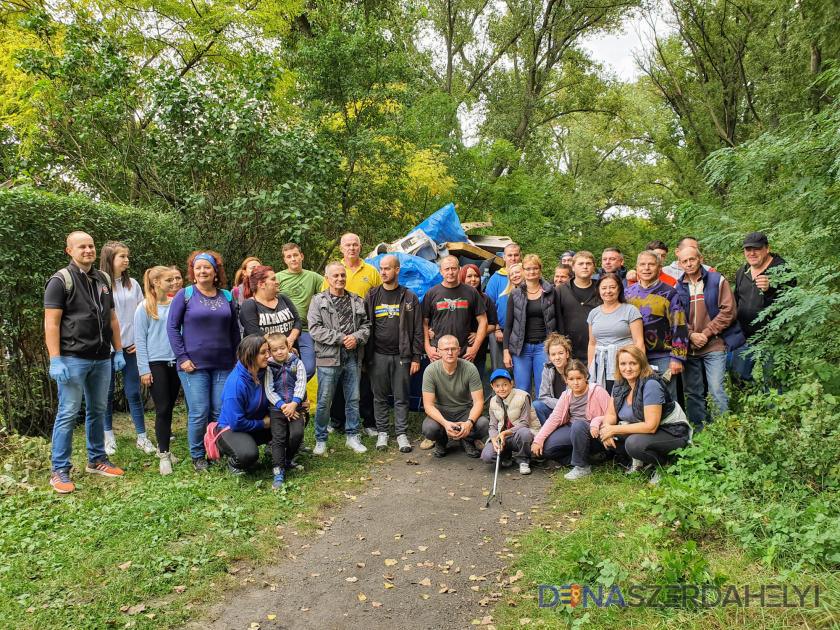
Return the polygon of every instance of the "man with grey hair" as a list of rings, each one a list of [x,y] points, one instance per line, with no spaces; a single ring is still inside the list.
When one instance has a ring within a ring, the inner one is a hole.
[[[423,321],[419,300],[414,292],[399,284],[400,261],[396,255],[386,255],[379,262],[382,285],[372,288],[364,298],[367,315],[372,325],[366,353],[366,365],[372,388],[378,436],[376,447],[380,451],[388,447],[389,413],[388,396],[393,394],[394,404],[395,431],[400,452],[407,453],[413,451],[407,436],[409,405],[409,386],[411,376],[418,372],[424,349]]]
[[[345,266],[339,262],[332,262],[326,268],[327,290],[312,297],[308,315],[310,333],[315,344],[318,385],[318,394],[316,416],[316,446],[313,453],[320,456],[325,452],[328,433],[327,429],[330,416],[330,406],[337,388],[341,384],[345,402],[346,430],[346,445],[358,454],[368,450],[362,444],[358,435],[359,415],[359,381],[364,353],[364,347],[370,335],[370,324],[362,298],[345,289],[347,280]]]
[[[707,420],[704,378],[708,385],[709,393],[715,405],[711,415],[712,419],[728,411],[728,400],[724,385],[727,352],[735,350],[744,344],[745,339],[737,320],[737,308],[732,289],[721,273],[706,270],[701,263],[702,258],[699,250],[693,246],[686,245],[679,250],[679,263],[685,274],[677,283],[677,291],[684,310],[687,314],[689,345],[684,370],[684,381],[687,403],[687,416],[697,429],[702,429]]]
[[[344,266],[347,278],[345,290],[354,293],[363,299],[372,288],[383,284],[380,275],[376,268],[366,262],[360,257],[361,251],[361,244],[360,237],[353,233],[347,233],[341,236],[339,247],[343,257],[340,263]],[[359,384],[360,395],[359,402],[359,411],[362,422],[362,433],[373,437],[377,436],[376,423],[374,415],[372,390],[370,380],[366,372],[362,372]],[[343,429],[346,419],[344,415],[344,403],[342,391],[338,389],[331,410],[331,421],[329,432],[339,431]],[[328,289],[326,279],[322,286],[322,290]]]
[[[688,332],[685,313],[675,288],[663,281],[661,277],[662,259],[657,251],[647,250],[638,254],[636,271],[639,281],[628,286],[624,291],[627,302],[637,307],[642,314],[645,348],[648,360],[668,382],[671,395],[675,400],[677,395],[676,380],[675,376],[682,372],[688,346]]]

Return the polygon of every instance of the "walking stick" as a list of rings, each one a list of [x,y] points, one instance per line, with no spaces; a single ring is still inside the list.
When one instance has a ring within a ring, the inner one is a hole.
[[[501,497],[497,496],[496,492],[500,461],[502,453],[500,452],[496,454],[496,462],[494,479],[492,495],[488,496],[487,502],[484,508],[488,508],[493,498],[498,499],[500,507],[502,504]]]

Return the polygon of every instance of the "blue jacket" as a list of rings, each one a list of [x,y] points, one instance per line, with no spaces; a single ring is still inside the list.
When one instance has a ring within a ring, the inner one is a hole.
[[[720,312],[719,303],[719,291],[722,275],[718,272],[709,271],[704,266],[701,271],[701,278],[704,284],[703,298],[705,307],[711,320],[715,319]],[[729,352],[744,345],[746,341],[744,334],[736,318],[731,325],[721,332],[721,336]],[[684,275],[677,283],[676,289],[687,317],[689,316],[691,304],[690,291],[687,282],[688,277]]]
[[[496,307],[500,330],[504,330],[507,302],[508,295],[502,296],[500,295],[506,288],[509,282],[508,274],[503,274],[498,270],[489,280],[485,288],[485,294],[492,299]]]
[[[222,406],[218,421],[219,428],[229,427],[232,432],[253,432],[262,430],[264,426],[263,420],[268,414],[268,400],[263,390],[264,370],[259,371],[258,376],[259,383],[254,383],[252,375],[241,362],[237,362],[235,367],[226,380],[222,394]]]

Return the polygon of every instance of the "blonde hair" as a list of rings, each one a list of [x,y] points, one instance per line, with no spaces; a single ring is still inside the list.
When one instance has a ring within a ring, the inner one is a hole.
[[[535,254],[528,254],[523,258],[522,263],[523,267],[529,263],[535,263],[542,271],[543,267],[543,264],[539,256]]]
[[[594,266],[596,265],[595,258],[591,252],[587,251],[578,251],[574,256],[572,260],[572,266],[574,266],[579,259],[588,259],[592,261]]]
[[[654,373],[647,359],[645,352],[636,346],[631,344],[623,347],[619,349],[616,355],[615,369],[614,373],[616,382],[626,382],[619,369],[620,356],[624,353],[630,354],[636,360],[640,367],[640,373],[638,378],[645,378],[650,377]]]
[[[508,269],[508,283],[506,289],[499,295],[507,295],[513,291],[517,287],[510,281],[510,271],[517,267],[521,268],[523,267],[522,263],[517,263],[513,265]]]
[[[174,272],[171,268],[163,266],[156,266],[145,271],[144,276],[144,288],[145,298],[144,307],[150,318],[155,320],[159,319],[157,304],[157,295],[154,283],[159,280],[163,274]]]

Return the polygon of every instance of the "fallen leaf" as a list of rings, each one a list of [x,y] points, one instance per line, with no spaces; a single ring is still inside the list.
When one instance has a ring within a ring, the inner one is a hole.
[[[488,625],[493,622],[492,621],[492,616],[486,616],[481,619],[481,624],[484,625]]]
[[[310,575],[312,576],[310,577],[314,578],[319,577],[319,574],[318,573],[314,573]]]
[[[386,559],[385,561],[385,565],[388,566],[392,566],[397,564],[399,562],[395,559]]]
[[[430,596],[427,594],[423,593],[422,595],[421,593],[421,597],[425,600],[429,599]]]
[[[406,461],[407,466],[408,465],[419,465],[419,462],[414,460],[408,459]]]
[[[509,578],[509,583],[512,584],[517,581],[521,579],[526,576],[522,570],[518,570],[517,573]]]
[[[431,586],[431,583],[429,578],[425,578],[419,582],[419,585],[429,587]]]
[[[461,500],[468,501],[472,500],[471,499],[471,497],[463,497],[462,495]]]
[[[365,568],[366,564],[362,562],[358,562],[356,566],[359,568]]]
[[[447,593],[447,589],[445,586],[443,589],[442,587],[439,591],[438,590],[439,594],[443,594]]]
[[[267,615],[268,620],[272,620],[276,619],[276,615],[274,615],[268,614],[270,615]]]
[[[378,608],[382,606],[382,603],[378,602],[372,602],[371,604],[374,608]]]
[[[521,618],[520,621],[520,625],[522,626],[527,625],[531,623],[531,619],[529,618]]]
[[[155,618],[155,614],[145,614],[147,615],[143,615],[151,620],[153,620]]]
[[[445,534],[441,534],[440,536],[439,534],[439,538],[444,539],[446,538],[446,535]]]
[[[424,552],[429,548],[426,546],[418,546],[418,550],[422,552]]]
[[[129,610],[129,606],[125,606],[125,605],[120,607],[120,612],[126,612]],[[34,612],[34,607],[33,610]]]
[[[301,610],[301,612],[308,612],[310,609],[307,607],[303,607],[299,610]]]
[[[367,600],[367,598],[362,592],[358,592],[358,600],[361,602],[363,602]]]
[[[377,550],[377,551],[372,552],[371,555],[376,556],[380,556],[381,554],[381,552]]]
[[[350,583],[354,583],[358,581],[358,578],[356,577],[348,577],[350,578],[346,578],[346,581]]]
[[[187,589],[186,585],[179,585],[173,587],[174,592],[178,593],[182,593]]]
[[[484,496],[489,496],[490,494],[490,492],[489,491],[485,491],[481,494]]]
[[[127,569],[133,564],[131,563],[133,562],[129,561],[123,564],[119,565],[118,564],[118,569],[122,570],[126,570]]]
[[[140,605],[129,607],[126,614],[133,616],[143,612],[145,612],[146,608],[144,604],[138,604]]]
[[[251,628],[258,628],[260,627],[259,623],[255,622],[252,622],[250,625]]]
[[[385,583],[384,585],[386,589],[394,588],[394,585],[391,583]]]

